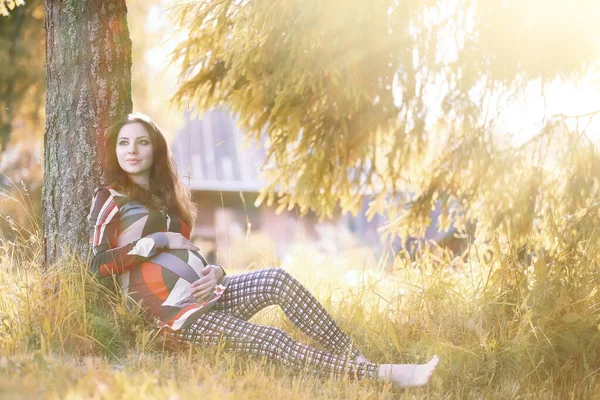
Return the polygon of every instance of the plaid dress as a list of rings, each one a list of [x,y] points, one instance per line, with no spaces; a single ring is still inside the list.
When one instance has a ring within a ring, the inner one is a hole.
[[[226,289],[230,276],[225,276],[209,298],[200,304],[191,294],[191,284],[202,276],[201,271],[208,263],[199,252],[180,249],[176,250],[166,248],[166,237],[159,232],[177,232],[190,239],[190,229],[180,217],[166,211],[146,206],[107,186],[96,189],[88,217],[90,233],[90,242],[93,254],[91,265],[92,272],[102,277],[107,277],[117,274],[122,291],[145,308],[149,315],[157,319],[159,326],[167,326],[173,330],[178,330],[188,326],[201,315],[210,311]]]

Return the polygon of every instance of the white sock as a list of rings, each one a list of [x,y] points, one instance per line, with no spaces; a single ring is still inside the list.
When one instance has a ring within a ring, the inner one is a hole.
[[[392,382],[393,385],[397,387],[424,386],[428,382],[439,361],[439,358],[436,354],[430,361],[425,364],[381,364],[378,373],[379,378],[387,382]]]

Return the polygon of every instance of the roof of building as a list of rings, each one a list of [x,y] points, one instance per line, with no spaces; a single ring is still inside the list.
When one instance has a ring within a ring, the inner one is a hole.
[[[224,110],[212,110],[201,116],[194,116],[191,111],[186,111],[184,115],[184,126],[178,131],[171,145],[174,158],[180,175],[191,190],[208,191],[232,191],[257,192],[265,186],[265,182],[260,176],[261,167],[265,160],[266,154],[264,143],[259,144],[254,141],[245,140],[245,134],[238,130],[234,118]]]

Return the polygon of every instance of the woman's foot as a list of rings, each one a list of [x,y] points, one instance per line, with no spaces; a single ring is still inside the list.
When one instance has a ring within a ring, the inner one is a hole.
[[[428,382],[439,361],[439,357],[436,354],[430,361],[425,364],[384,364],[380,365],[378,375],[381,380],[392,383],[396,387],[424,386]]]

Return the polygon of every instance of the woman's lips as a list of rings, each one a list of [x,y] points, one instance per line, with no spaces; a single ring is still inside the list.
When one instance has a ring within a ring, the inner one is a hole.
[[[139,160],[128,160],[126,161],[133,165],[138,164],[139,162]]]

